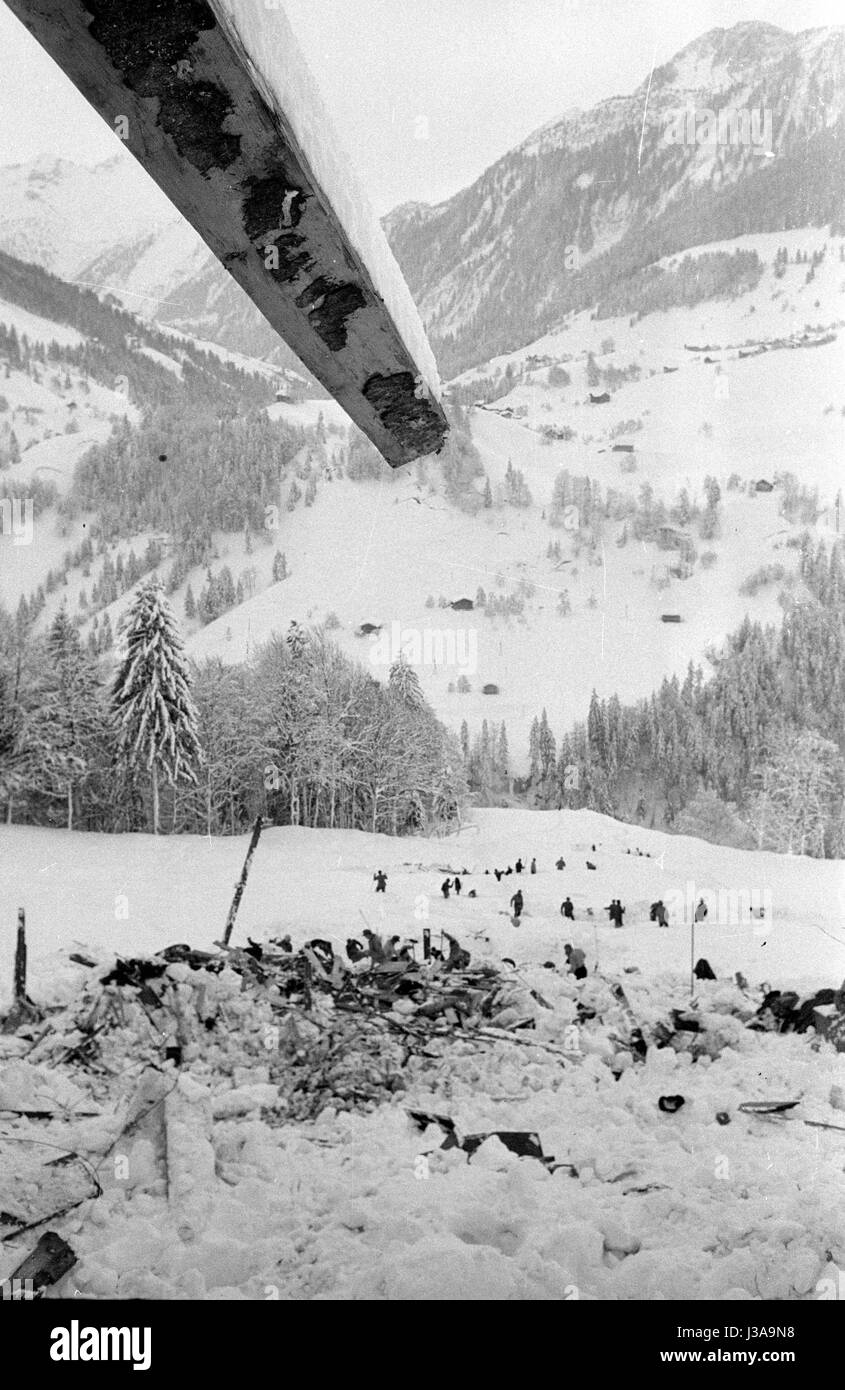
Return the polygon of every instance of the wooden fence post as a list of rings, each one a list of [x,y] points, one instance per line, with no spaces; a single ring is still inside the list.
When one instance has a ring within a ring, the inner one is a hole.
[[[26,977],[27,955],[25,932],[25,911],[23,907],[18,907],[18,916],[17,939],[14,966],[14,974],[13,993],[15,1003],[23,1004],[26,1000]]]

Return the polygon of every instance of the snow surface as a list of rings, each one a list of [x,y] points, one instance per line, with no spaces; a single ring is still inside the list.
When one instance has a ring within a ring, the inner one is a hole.
[[[443,840],[397,838],[356,831],[282,827],[264,831],[240,909],[237,934],[242,940],[290,932],[295,942],[318,935],[341,944],[364,927],[361,914],[389,935],[418,929],[417,898],[427,896],[430,927],[489,935],[494,956],[528,951],[533,959],[560,958],[563,938],[586,948],[592,965],[598,939],[601,967],[618,971],[635,964],[651,975],[685,976],[689,967],[689,937],[676,921],[668,932],[648,923],[649,903],[695,885],[696,893],[743,889],[772,894],[773,930],[764,934],[750,926],[707,926],[701,949],[721,977],[742,970],[749,978],[802,989],[839,984],[845,973],[845,878],[841,862],[738,850],[628,825],[590,811],[488,810],[476,810],[459,835]],[[0,990],[8,991],[14,946],[13,917],[17,903],[27,906],[30,971],[37,991],[50,981],[52,953],[77,941],[125,952],[157,949],[178,940],[209,947],[220,934],[245,851],[246,837],[110,835],[0,826],[0,902],[7,904],[8,927],[0,935]],[[527,913],[524,930],[516,934],[503,913],[514,888],[514,875],[498,884],[482,870],[514,864],[520,853],[526,862],[536,854],[540,873],[522,878]],[[438,887],[448,867],[469,870],[479,898],[442,901]],[[624,930],[610,929],[602,909],[616,895],[629,907]],[[568,891],[579,920],[564,938],[558,906]],[[390,874],[389,894],[372,897],[372,872],[381,866]],[[552,864],[562,854],[568,870],[556,872]],[[125,895],[129,918],[115,917]],[[587,857],[597,864],[596,872],[585,869]]]
[[[211,1065],[212,1041],[190,1061],[167,1104],[171,1193],[167,1201],[148,1138],[133,1143],[127,1179],[116,1164],[127,1144],[96,1164],[105,1193],[58,1223],[80,1262],[53,1292],[63,1296],[316,1300],[818,1298],[845,1261],[845,1213],[841,1204],[842,1133],[807,1126],[804,1119],[841,1126],[845,1057],[805,1036],[747,1032],[736,1012],[744,1000],[729,978],[736,969],[779,986],[839,985],[845,965],[842,864],[735,851],[624,825],[588,811],[548,813],[480,810],[458,836],[438,841],[290,828],[265,831],[256,854],[232,942],[290,931],[296,944],[316,934],[341,942],[364,927],[419,936],[422,925],[454,931],[479,960],[514,956],[519,980],[546,1000],[527,1046],[499,1043],[486,1050],[453,1048],[434,1074],[415,1076],[410,1091],[366,1114],[326,1109],[315,1122],[292,1124],[278,1110],[265,1066],[256,1062],[255,1026],[232,971],[217,979],[234,1029],[216,1042],[237,1065],[226,1081]],[[12,827],[0,830],[0,901],[4,902],[0,979],[9,981],[15,905],[26,904],[33,997],[68,998],[88,972],[66,961],[67,950],[142,952],[179,940],[209,946],[219,934],[247,841],[90,835]],[[713,1057],[651,1048],[645,1065],[621,1068],[608,1027],[582,1026],[578,1053],[567,1060],[531,1044],[565,1038],[579,998],[608,1015],[609,980],[622,979],[635,1018],[649,1024],[688,1001],[689,938],[679,924],[663,931],[647,923],[647,902],[693,879],[697,889],[759,884],[773,893],[772,930],[700,928],[698,947],[720,979],[698,986],[699,1011],[715,1041]],[[0,1105],[28,1090],[80,1116],[60,1131],[81,1153],[105,1153],[123,1122],[110,1111],[86,1120],[85,1072],[74,1074],[83,1096],[52,1070],[0,1061]],[[522,1128],[539,1133],[544,1152],[577,1169],[551,1171],[488,1140],[469,1163],[461,1150],[440,1151],[441,1131],[414,1129],[405,1107],[451,1115],[462,1134]],[[497,884],[482,868],[537,854],[539,873],[521,878],[527,917],[516,931],[503,914],[515,878]],[[565,938],[585,948],[591,975],[582,985],[541,965],[562,963]],[[801,1100],[788,1119],[773,1120],[742,1114],[741,1102],[762,1099]],[[442,901],[437,888],[445,871],[465,868],[464,892],[475,886],[479,898]],[[625,928],[611,929],[599,909],[615,893],[628,905]],[[658,1111],[659,1096],[682,1093],[687,1102],[675,1116]],[[557,907],[568,890],[579,920],[564,929]],[[22,1243],[2,1246],[0,1278],[14,1268]],[[387,894],[373,897],[372,872],[378,866],[388,872]],[[568,863],[562,874],[551,866],[561,852]]]

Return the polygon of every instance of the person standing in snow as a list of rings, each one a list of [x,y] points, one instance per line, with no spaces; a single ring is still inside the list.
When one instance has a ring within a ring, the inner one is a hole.
[[[441,892],[445,900],[449,898],[451,886],[451,879],[448,878],[444,880],[441,886]]]
[[[652,905],[650,912],[650,920],[655,922],[661,927],[669,927],[668,918],[665,906],[662,900],[659,900]]]
[[[695,909],[694,918],[696,923],[703,921],[708,916],[708,908],[704,901],[703,897],[700,897]]]
[[[461,892],[461,882],[460,878],[456,875],[454,879],[453,886],[455,894],[459,896]]]
[[[560,909],[561,914],[566,919],[574,921],[574,907],[571,900],[568,896],[562,903]]]
[[[386,887],[387,877],[383,870],[379,870],[373,877],[376,884],[376,888],[375,891],[385,893]]]
[[[515,871],[517,874],[521,874],[524,868],[523,861],[519,858],[518,858],[515,865]]]
[[[498,883],[501,879],[502,875],[502,870],[501,872],[497,867],[494,871],[494,875]]]
[[[556,863],[556,869],[560,871],[565,868],[565,860],[560,856]]]
[[[510,904],[513,909],[513,915],[515,920],[519,920],[523,910],[524,903],[521,891],[518,889],[511,899]]]
[[[536,858],[532,858],[530,865],[530,873],[533,875],[537,873]]]

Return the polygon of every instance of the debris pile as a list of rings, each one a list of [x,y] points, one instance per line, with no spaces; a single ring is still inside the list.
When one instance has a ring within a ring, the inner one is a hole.
[[[295,951],[288,940],[201,952],[181,943],[148,958],[74,956],[76,982],[68,1002],[16,1017],[13,1030],[0,1037],[0,1281],[25,1270],[37,1297],[53,1284],[95,1296],[192,1297],[237,1286],[260,1298],[267,1282],[306,1297],[354,1286],[361,1258],[378,1288],[382,1229],[398,1269],[411,1259],[402,1237],[412,1183],[418,1228],[453,1242],[464,1180],[475,1185],[478,1215],[510,1202],[508,1185],[523,1159],[548,1187],[530,1239],[542,1242],[573,1201],[591,1228],[633,1212],[647,1227],[655,1194],[683,1202],[691,1144],[709,1156],[718,1129],[743,1173],[752,1172],[763,1222],[769,1171],[763,1160],[772,1142],[790,1153],[808,1124],[828,1144],[841,1144],[843,1093],[825,1076],[824,1059],[835,1064],[845,991],[823,991],[805,1003],[746,983],[704,979],[692,1001],[680,981],[649,982],[631,968],[623,984],[596,972],[581,981],[553,962],[515,967],[473,957],[455,941],[427,961],[370,935],[369,949],[339,955],[330,942],[316,940]],[[601,1264],[600,1255],[580,1277],[589,1287],[628,1297],[630,1275]],[[293,1228],[302,1248],[323,1251],[312,1285],[309,1261],[291,1256]],[[559,1277],[545,1270],[536,1288],[554,1291]],[[635,1253],[617,1242],[611,1245],[619,1262]],[[353,1240],[361,1229],[374,1231],[372,1242]],[[351,1193],[336,1219],[338,1193]]]
[[[151,958],[116,958],[105,971],[87,956],[74,958],[87,971],[78,994],[70,1006],[16,1026],[15,1037],[28,1043],[28,1062],[84,1072],[89,1090],[101,1099],[113,1093],[115,1078],[139,1074],[145,1067],[184,1067],[218,1094],[231,1089],[249,1071],[251,1085],[266,1088],[266,1110],[286,1119],[309,1119],[331,1104],[335,1109],[367,1108],[406,1088],[409,1076],[442,1063],[447,1047],[457,1041],[488,1045],[534,1028],[536,1011],[550,1006],[514,974],[487,964],[472,967],[470,954],[453,941],[446,960],[373,959],[370,951],[353,968],[335,954],[329,942],[314,941],[294,953],[287,942],[222,949],[217,955],[177,943]]]

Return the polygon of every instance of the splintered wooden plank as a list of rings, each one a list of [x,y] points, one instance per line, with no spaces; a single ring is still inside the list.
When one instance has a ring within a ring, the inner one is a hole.
[[[414,304],[378,222],[345,161],[278,0],[6,0],[12,10],[130,149],[279,333],[394,467],[442,448],[448,427],[440,402],[436,365]]]

